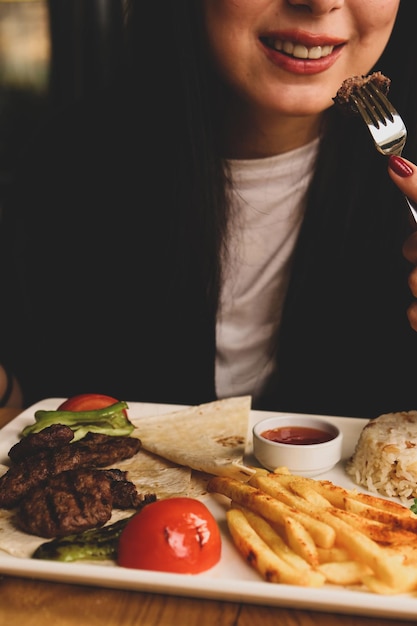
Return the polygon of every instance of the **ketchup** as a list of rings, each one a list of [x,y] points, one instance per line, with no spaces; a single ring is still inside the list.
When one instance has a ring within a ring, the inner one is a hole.
[[[261,436],[269,440],[279,443],[284,443],[296,445],[307,445],[323,443],[333,439],[334,435],[328,432],[316,428],[297,426],[286,426],[267,430],[261,433]]]

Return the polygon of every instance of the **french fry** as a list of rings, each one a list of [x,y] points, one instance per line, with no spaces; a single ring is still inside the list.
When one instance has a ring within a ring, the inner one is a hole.
[[[349,493],[343,488],[335,485],[329,481],[319,480],[314,483],[313,488],[330,502],[335,507],[343,509],[345,506],[345,498]]]
[[[276,474],[284,475],[293,476],[287,467],[284,466],[275,468],[274,473],[278,473]],[[270,473],[269,471],[268,473]]]
[[[305,499],[309,503],[315,507],[320,508],[329,508],[332,506],[330,502],[317,491],[308,483],[304,481],[299,481],[297,479],[289,483],[290,489],[297,495]]]
[[[347,496],[345,499],[345,509],[368,519],[374,520],[392,527],[399,528],[415,532],[417,531],[417,517],[410,513],[406,514],[407,510],[402,506],[400,510],[396,509],[376,507],[368,502],[362,500],[355,497]]]
[[[271,582],[296,585],[318,587],[324,584],[324,575],[319,572],[304,569],[300,570],[289,564],[278,556],[259,536],[249,523],[242,511],[238,509],[229,509],[226,514],[228,526],[235,545],[247,562],[258,571],[265,580]]]
[[[379,497],[364,493],[352,492],[347,491],[347,496],[352,497],[363,503],[394,515],[396,519],[411,519],[417,521],[417,516],[408,508],[399,503]]]
[[[326,563],[337,562],[342,562],[350,560],[351,556],[347,550],[340,547],[334,546],[331,548],[317,548],[318,555],[320,564]]]
[[[417,547],[417,535],[400,527],[388,525],[382,523],[351,512],[350,511],[333,508],[332,513],[352,526],[356,528],[378,543],[393,546],[404,545]]]
[[[392,595],[400,593],[396,587],[392,587],[386,584],[376,577],[372,575],[365,575],[362,581],[368,589],[370,591],[378,594],[385,595]]]
[[[350,585],[361,584],[366,576],[372,576],[372,570],[366,565],[360,562],[349,560],[351,561],[337,562],[330,562],[319,565],[318,569],[325,577],[327,582],[339,585]]]
[[[241,482],[235,479],[223,476],[215,476],[209,480],[207,487],[208,491],[220,493],[228,497],[232,500],[256,512],[269,521],[283,525],[285,524],[285,518],[289,516],[293,517],[305,526],[318,546],[328,548],[334,545],[335,535],[334,529],[327,524],[289,506],[275,498],[274,498],[249,484]]]
[[[319,558],[316,545],[311,536],[304,526],[293,517],[285,517],[285,527],[289,546],[306,561],[313,566],[319,565]]]
[[[260,516],[248,509],[244,508],[237,506],[244,514],[247,520],[263,541],[280,557],[289,564],[298,569],[302,569],[307,570],[311,569],[309,563],[303,558],[287,544],[273,527],[265,520]],[[233,502],[231,506],[235,506]]]

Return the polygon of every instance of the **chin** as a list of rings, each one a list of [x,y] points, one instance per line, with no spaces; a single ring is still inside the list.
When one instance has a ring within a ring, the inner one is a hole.
[[[278,114],[288,116],[312,116],[319,115],[333,105],[333,96],[335,96],[337,89],[333,91],[328,89],[323,94],[324,90],[317,86],[313,89],[291,89],[291,93],[281,91],[268,98],[269,104],[268,109],[273,110]],[[265,98],[263,105],[268,100]],[[260,103],[262,107],[261,99]]]

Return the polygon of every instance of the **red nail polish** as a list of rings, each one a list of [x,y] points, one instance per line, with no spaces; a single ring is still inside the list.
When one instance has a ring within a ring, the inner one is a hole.
[[[404,178],[413,175],[413,170],[401,157],[395,156],[389,156],[389,167],[399,176]]]

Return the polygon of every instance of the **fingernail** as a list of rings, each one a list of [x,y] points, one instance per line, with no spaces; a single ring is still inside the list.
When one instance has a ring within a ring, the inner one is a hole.
[[[403,178],[411,176],[413,173],[413,169],[401,157],[395,156],[389,156],[389,167],[398,175]]]

